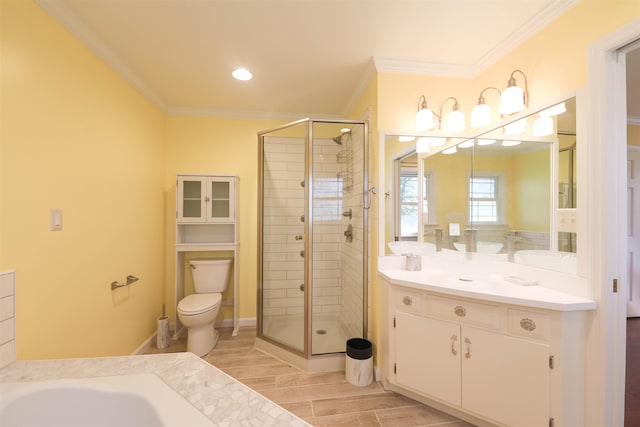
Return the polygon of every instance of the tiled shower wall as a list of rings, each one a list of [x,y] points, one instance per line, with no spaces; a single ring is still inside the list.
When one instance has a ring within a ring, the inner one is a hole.
[[[313,314],[334,313],[339,316],[349,333],[354,336],[361,334],[363,305],[362,294],[362,249],[363,245],[362,196],[362,135],[352,134],[352,149],[353,153],[352,187],[344,175],[346,155],[344,151],[347,144],[338,145],[330,139],[314,141],[313,148],[313,266]],[[263,312],[264,316],[302,314],[304,309],[303,292],[299,289],[304,281],[304,261],[300,254],[304,247],[304,241],[294,239],[305,232],[301,217],[304,213],[304,189],[301,183],[304,179],[304,140],[299,138],[266,137],[265,142],[264,189],[264,261]],[[344,232],[350,222],[353,227],[354,240],[347,244]],[[351,220],[342,214],[350,208],[354,214]]]

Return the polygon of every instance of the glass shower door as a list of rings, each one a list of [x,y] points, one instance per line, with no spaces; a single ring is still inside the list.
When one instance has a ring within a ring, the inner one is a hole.
[[[262,277],[261,297],[259,298],[262,336],[300,352],[304,352],[305,263],[304,259],[305,173],[305,155],[306,123],[299,123],[262,136],[260,150],[262,173],[261,207],[262,235],[261,273]]]
[[[308,332],[311,340],[311,351],[313,355],[344,352],[347,338],[363,337],[364,276],[363,259],[364,249],[363,180],[364,156],[363,151],[364,125],[360,123],[324,122],[313,122],[311,148],[312,152],[310,197],[311,201],[311,240],[312,244],[311,279],[312,286],[311,321]]]

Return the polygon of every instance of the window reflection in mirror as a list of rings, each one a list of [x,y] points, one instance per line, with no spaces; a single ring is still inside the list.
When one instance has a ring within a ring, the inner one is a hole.
[[[387,170],[384,187],[389,189],[385,212],[386,217],[385,242],[408,240],[434,243],[437,228],[443,230],[443,249],[455,251],[465,251],[465,230],[472,230],[477,244],[476,251],[502,254],[506,257],[509,250],[521,253],[514,261],[567,272],[574,272],[575,267],[557,267],[555,260],[548,262],[546,258],[576,251],[576,231],[561,220],[555,221],[556,211],[568,210],[568,221],[575,227],[576,189],[576,152],[575,97],[563,103],[566,111],[551,114],[551,131],[538,136],[533,134],[538,122],[537,118],[547,116],[545,111],[535,113],[518,121],[518,125],[501,128],[470,139],[447,140],[446,150],[439,146],[425,154],[415,154],[415,141],[402,143],[397,136],[387,136],[385,145]],[[524,133],[506,135],[523,124]],[[530,261],[526,256],[540,259]],[[575,257],[570,260],[575,264]]]

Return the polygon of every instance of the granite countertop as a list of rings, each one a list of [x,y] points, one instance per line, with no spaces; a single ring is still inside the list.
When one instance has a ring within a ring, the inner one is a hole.
[[[93,377],[149,373],[154,374],[206,416],[215,426],[310,426],[307,423],[190,352],[150,355],[26,361],[15,361],[0,370],[0,382],[20,382]]]

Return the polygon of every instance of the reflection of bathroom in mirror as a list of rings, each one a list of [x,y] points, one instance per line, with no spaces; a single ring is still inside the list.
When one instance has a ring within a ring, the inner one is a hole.
[[[540,267],[574,273],[576,245],[575,221],[576,195],[576,140],[575,97],[557,105],[559,111],[549,108],[520,119],[515,125],[505,126],[472,138],[446,139],[446,145],[430,146],[427,153],[415,153],[417,137],[410,141],[400,141],[398,134],[385,137],[385,186],[387,194],[385,208],[385,254],[434,253],[436,247],[457,252],[482,252],[503,257],[508,260]]]

